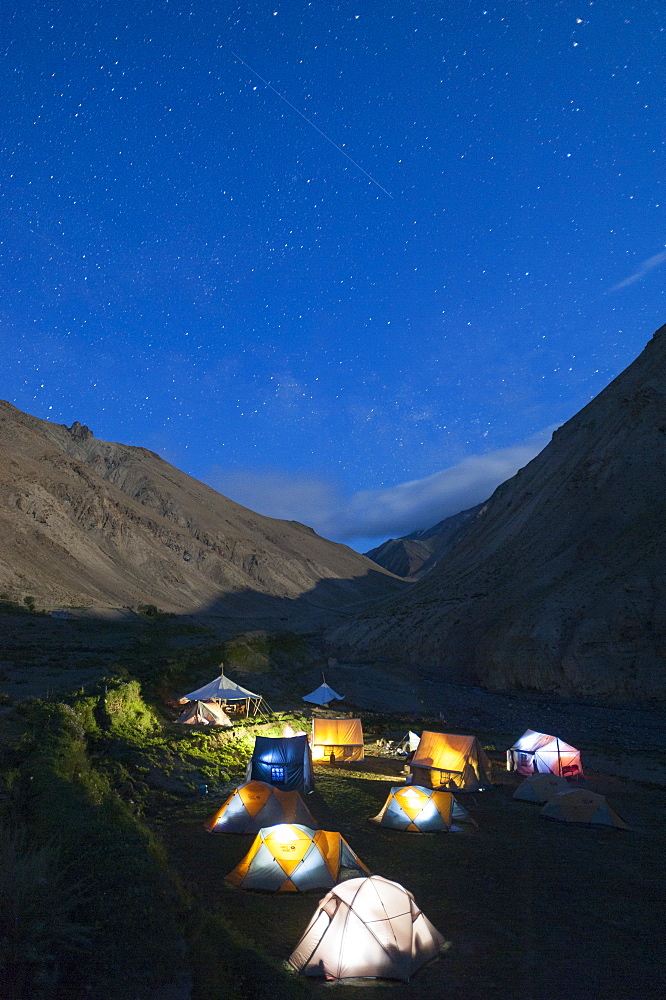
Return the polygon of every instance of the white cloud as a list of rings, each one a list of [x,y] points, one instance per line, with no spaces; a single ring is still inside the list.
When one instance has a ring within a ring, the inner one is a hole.
[[[609,291],[614,291],[628,286],[641,279],[652,270],[666,261],[666,251],[662,251],[643,261],[638,267],[636,271],[623,280],[612,287]]]
[[[257,512],[268,516],[304,522],[326,538],[347,542],[360,538],[378,540],[389,537],[397,537],[432,526],[441,520],[487,499],[499,485],[514,474],[541,451],[550,438],[553,428],[549,429],[515,446],[465,458],[459,464],[422,479],[409,481],[384,489],[361,491],[346,497],[338,484],[321,477],[294,475],[272,470],[226,472],[216,468],[207,478],[210,485],[232,499]]]

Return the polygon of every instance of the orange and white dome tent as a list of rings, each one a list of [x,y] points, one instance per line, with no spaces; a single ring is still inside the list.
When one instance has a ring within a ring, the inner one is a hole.
[[[604,796],[591,792],[586,789],[573,789],[555,795],[543,806],[540,815],[545,818],[573,824],[610,826],[619,829],[629,830],[628,826],[608,804]]]
[[[315,913],[288,961],[293,968],[305,975],[338,980],[348,978],[384,978],[408,981],[420,967],[438,955],[444,944],[444,939],[417,906],[411,893],[399,884],[378,875],[350,880],[337,885],[321,900]]]
[[[454,822],[476,823],[450,792],[413,785],[405,785],[391,787],[387,800],[379,813],[371,821],[383,827],[401,831],[419,833],[458,830]]]
[[[294,892],[330,888],[344,877],[370,874],[367,868],[339,833],[312,829],[299,824],[279,824],[260,830],[248,853],[225,879],[241,888],[277,892]]]
[[[251,781],[234,790],[221,807],[204,825],[211,833],[220,833],[257,834],[262,828],[282,823],[298,823],[316,830],[318,825],[297,791],[284,792],[266,783],[258,781]]]
[[[526,776],[536,773],[551,773],[573,778],[583,776],[580,751],[557,737],[528,729],[507,752],[507,771],[514,770]]]

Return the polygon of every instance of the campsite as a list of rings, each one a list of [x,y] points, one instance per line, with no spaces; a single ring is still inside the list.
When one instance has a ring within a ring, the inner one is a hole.
[[[340,663],[333,686],[354,702],[336,701],[328,708],[298,704],[313,670],[303,658],[288,689],[278,693],[274,674],[228,670],[233,679],[254,692],[266,692],[274,715],[234,719],[233,728],[176,725],[182,706],[166,707],[169,692],[191,691],[214,676],[216,666],[231,650],[178,623],[164,620],[141,627],[140,641],[116,652],[118,666],[105,670],[104,679],[4,714],[0,728],[6,810],[29,821],[46,841],[57,836],[61,860],[51,869],[95,882],[94,902],[73,906],[72,915],[85,911],[95,947],[75,962],[96,985],[91,997],[132,996],[193,1000],[319,996],[327,984],[299,976],[284,965],[326,891],[264,892],[245,890],[224,880],[249,852],[257,833],[213,835],[205,826],[237,787],[245,785],[257,735],[278,742],[285,728],[311,733],[313,711],[323,719],[360,719],[364,741],[364,760],[313,761],[314,790],[302,799],[320,829],[339,833],[370,872],[403,885],[446,942],[441,956],[418,971],[409,982],[362,980],[340,985],[350,999],[386,996],[386,989],[399,989],[415,1000],[466,997],[481,1000],[563,1000],[634,1000],[644,996],[647,976],[654,996],[664,991],[665,974],[654,915],[664,874],[666,793],[662,767],[663,714],[645,707],[617,708],[515,692],[501,694],[441,682],[424,669],[416,686],[397,670],[385,670],[382,684],[369,684],[364,699],[357,670]],[[477,825],[461,824],[460,832],[408,833],[370,823],[383,809],[391,788],[404,785],[406,758],[387,751],[384,737],[411,731],[474,735],[490,766],[490,788],[455,795]],[[506,770],[506,753],[528,728],[554,734],[581,750],[586,789],[603,795],[631,829],[571,826],[541,818],[541,805],[512,798],[524,775]],[[302,646],[280,640],[295,660]],[[285,814],[284,821],[302,823],[306,815]],[[86,829],[88,850],[81,852],[80,830]],[[40,944],[45,969],[49,971],[48,950]]]

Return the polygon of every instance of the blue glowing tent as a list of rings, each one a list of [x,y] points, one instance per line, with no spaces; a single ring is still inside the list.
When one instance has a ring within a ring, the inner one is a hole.
[[[307,793],[313,790],[314,784],[311,754],[307,736],[299,736],[274,738],[265,736],[256,736],[253,754],[247,768],[247,781],[254,780],[262,781],[284,791],[296,790],[300,792]]]

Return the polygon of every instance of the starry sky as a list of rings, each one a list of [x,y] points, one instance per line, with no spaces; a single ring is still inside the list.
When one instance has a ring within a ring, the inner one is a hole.
[[[88,424],[98,438],[149,447],[180,468],[261,513],[305,521],[326,536],[364,550],[386,538],[430,525],[482,499],[544,446],[553,428],[574,414],[630,363],[665,317],[666,248],[664,171],[665,7],[649,0],[422,1],[243,3],[124,0],[8,3],[2,18],[0,194],[0,396],[42,419]]]

